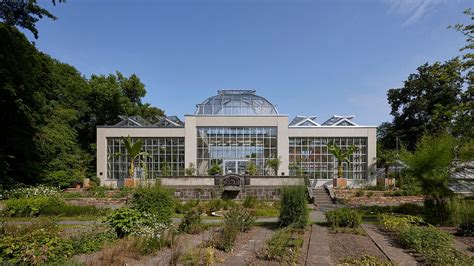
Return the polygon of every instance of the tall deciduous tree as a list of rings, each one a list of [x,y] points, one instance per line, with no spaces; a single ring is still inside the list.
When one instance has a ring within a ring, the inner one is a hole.
[[[388,90],[388,101],[391,106],[391,114],[393,117],[392,134],[395,133],[406,147],[411,150],[415,148],[417,143],[426,132],[439,132],[446,129],[446,123],[450,123],[452,117],[444,111],[442,116],[439,111],[444,109],[448,110],[458,105],[462,102],[462,97],[463,92],[462,88],[464,80],[462,76],[462,63],[458,58],[442,63],[437,62],[431,65],[425,64],[419,67],[416,73],[411,74],[405,82],[402,88]]]

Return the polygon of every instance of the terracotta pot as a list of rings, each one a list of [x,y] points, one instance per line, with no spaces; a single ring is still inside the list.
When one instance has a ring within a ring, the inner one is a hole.
[[[78,189],[82,188],[81,187],[81,185],[82,184],[79,183],[75,184],[75,188]]]
[[[137,187],[139,183],[139,179],[137,178],[124,178],[124,187],[128,187],[130,188]]]
[[[333,181],[333,187],[338,188],[343,188],[347,187],[347,179],[345,178],[334,178]]]

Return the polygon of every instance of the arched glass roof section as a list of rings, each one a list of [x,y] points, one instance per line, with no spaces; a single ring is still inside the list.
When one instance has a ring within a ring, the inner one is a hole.
[[[278,112],[275,106],[263,97],[256,95],[254,90],[218,90],[218,95],[214,96],[208,98],[200,104],[197,105],[196,115],[278,115]]]

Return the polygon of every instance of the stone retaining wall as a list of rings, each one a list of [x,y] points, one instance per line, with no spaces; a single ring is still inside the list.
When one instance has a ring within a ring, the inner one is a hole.
[[[364,205],[368,206],[375,205],[399,205],[405,203],[421,203],[425,200],[423,196],[385,196],[386,191],[378,191],[366,190],[364,196],[357,197],[356,194],[359,189],[334,189],[334,192],[337,199],[341,199],[349,205],[356,206]],[[369,192],[372,196],[366,196]]]
[[[275,200],[279,199],[281,191],[281,186],[247,186],[243,187],[240,191],[225,191],[222,187],[214,186],[193,186],[174,186],[170,188],[174,189],[174,196],[182,200],[193,200],[198,199],[205,200],[209,200],[217,198],[229,198],[233,199],[242,200],[248,196],[252,196],[256,197],[260,200]]]

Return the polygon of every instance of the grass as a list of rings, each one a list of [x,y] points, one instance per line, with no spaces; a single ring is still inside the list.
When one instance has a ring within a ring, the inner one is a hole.
[[[58,221],[99,221],[106,216],[39,216],[42,217],[54,217]],[[2,217],[3,221],[10,222],[8,221],[17,222],[29,222],[38,219],[37,217]]]

